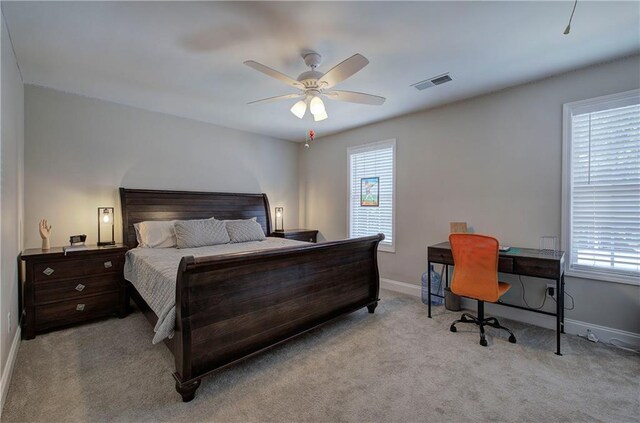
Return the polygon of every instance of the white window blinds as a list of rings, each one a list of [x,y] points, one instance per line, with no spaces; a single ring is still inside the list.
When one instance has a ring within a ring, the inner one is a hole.
[[[349,237],[359,237],[383,233],[386,237],[380,244],[380,250],[387,251],[394,251],[395,246],[394,221],[395,140],[381,142],[348,149],[349,177]]]
[[[592,103],[587,107],[576,107],[570,114],[570,226],[569,270],[606,274],[612,277],[637,279],[640,274],[640,105],[636,96],[631,102],[609,101]]]

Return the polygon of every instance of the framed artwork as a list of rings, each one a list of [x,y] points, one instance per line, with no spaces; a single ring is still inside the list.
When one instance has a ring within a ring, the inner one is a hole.
[[[379,177],[370,177],[368,178],[361,178],[361,206],[366,207],[379,207]]]

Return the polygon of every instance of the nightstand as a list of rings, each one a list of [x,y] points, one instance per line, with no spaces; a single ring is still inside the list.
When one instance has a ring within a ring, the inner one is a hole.
[[[89,246],[87,250],[70,252],[65,256],[63,249],[59,247],[44,251],[40,249],[27,249],[19,257],[25,262],[25,271],[23,286],[23,338],[32,340],[38,333],[56,328],[84,322],[100,317],[116,314],[120,317],[126,317],[126,292],[123,271],[126,247],[119,245],[109,247]]]
[[[318,230],[300,229],[290,229],[282,231],[275,231],[271,233],[271,236],[289,239],[310,242],[317,243],[317,238]]]

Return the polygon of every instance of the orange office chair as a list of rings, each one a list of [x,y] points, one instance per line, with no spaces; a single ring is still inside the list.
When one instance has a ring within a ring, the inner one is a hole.
[[[460,319],[453,322],[450,328],[451,332],[456,332],[456,323],[474,323],[480,327],[480,345],[487,346],[484,327],[485,326],[506,330],[510,335],[509,342],[516,343],[515,335],[507,328],[502,326],[495,317],[484,318],[484,301],[496,303],[500,297],[509,290],[510,284],[498,281],[498,266],[499,244],[497,239],[489,236],[474,234],[453,233],[449,237],[454,263],[454,271],[451,286],[452,292],[458,295],[478,300],[478,315],[474,316],[464,312]]]

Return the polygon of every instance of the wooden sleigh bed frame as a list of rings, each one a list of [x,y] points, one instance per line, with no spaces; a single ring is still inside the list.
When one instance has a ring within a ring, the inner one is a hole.
[[[293,338],[337,317],[366,307],[373,314],[379,299],[379,276],[377,264],[377,248],[384,235],[268,250],[197,258],[190,256],[181,258],[176,281],[176,324],[174,337],[164,341],[175,357],[175,387],[185,403],[192,400],[202,377]],[[137,246],[134,224],[142,221],[182,219],[202,219],[214,216],[218,219],[245,219],[256,217],[267,235],[271,233],[270,208],[266,194],[248,194],[145,190],[120,188],[123,223],[123,242],[129,249]],[[152,324],[156,323],[157,317],[131,284],[127,283],[127,291]]]

